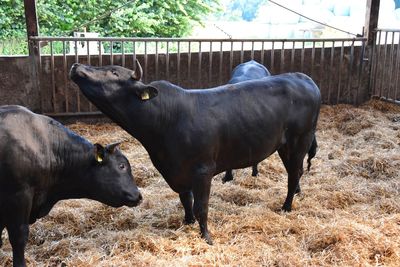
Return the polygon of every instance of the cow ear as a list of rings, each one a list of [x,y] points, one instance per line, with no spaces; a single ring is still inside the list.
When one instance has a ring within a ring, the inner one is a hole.
[[[94,145],[94,155],[95,159],[98,163],[102,163],[102,162],[104,159],[105,150],[103,146],[97,143],[95,144]]]
[[[146,87],[138,89],[136,91],[137,96],[143,101],[145,101],[155,97],[158,95],[158,90],[154,87],[150,86],[146,86]]]
[[[143,73],[143,70],[138,60],[136,58],[135,63],[136,67],[134,71],[132,73],[132,78],[137,81],[140,81],[142,77]]]
[[[106,146],[106,148],[105,148],[108,153],[113,154],[118,146],[122,143],[120,142],[115,142],[117,143],[113,143]]]

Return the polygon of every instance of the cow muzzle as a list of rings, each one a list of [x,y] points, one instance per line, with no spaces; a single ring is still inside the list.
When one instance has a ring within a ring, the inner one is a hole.
[[[134,194],[126,192],[125,195],[125,205],[129,207],[132,207],[137,206],[142,202],[143,198],[140,192],[138,191],[134,193]]]
[[[69,75],[70,79],[75,80],[78,78],[87,78],[88,76],[88,74],[86,69],[84,65],[78,63],[74,63],[71,68],[70,71]]]

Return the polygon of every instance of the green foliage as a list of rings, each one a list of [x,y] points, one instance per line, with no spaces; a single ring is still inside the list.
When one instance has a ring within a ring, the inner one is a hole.
[[[37,0],[37,12],[39,21],[40,35],[47,36],[70,36],[73,31],[91,31],[98,32],[103,36],[134,37],[132,36],[145,37],[155,36],[162,37],[180,37],[189,33],[194,23],[201,23],[201,18],[217,8],[219,0],[166,0],[162,1],[156,0],[145,1],[135,0],[128,1],[124,0]],[[0,0],[0,39],[25,36],[26,32],[25,27],[23,0]]]
[[[181,37],[189,34],[195,23],[201,23],[201,19],[212,11],[219,8],[219,0],[151,0],[147,1],[141,0],[88,0],[84,1],[78,0],[36,0],[37,12],[39,23],[39,31],[41,36],[71,36],[73,31],[84,31],[99,32],[100,36],[117,37]],[[0,0],[0,54],[27,54],[26,31],[23,0]]]

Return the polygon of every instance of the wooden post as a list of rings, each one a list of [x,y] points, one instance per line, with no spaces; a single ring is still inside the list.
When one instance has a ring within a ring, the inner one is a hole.
[[[43,95],[40,88],[40,70],[39,72],[40,66],[40,58],[39,45],[37,42],[30,40],[30,37],[39,35],[39,29],[36,8],[36,0],[24,0],[25,18],[26,21],[27,37],[28,46],[31,65],[30,77],[34,84],[40,99],[40,112],[43,112]]]
[[[366,14],[364,30],[364,36],[368,38],[367,45],[372,47],[373,43],[375,34],[375,29],[377,29],[378,24],[379,12],[380,0],[367,0]]]
[[[27,35],[28,41],[29,43],[29,37],[32,36],[37,36],[39,35],[39,31],[37,15],[36,10],[36,1],[34,0],[24,0],[25,15],[26,23]]]
[[[372,84],[372,79],[371,81],[373,75],[372,71],[373,59],[373,48],[375,44],[376,36],[376,30],[378,26],[379,10],[380,4],[380,0],[367,0],[366,13],[364,29],[363,35],[367,38],[364,57],[362,60],[366,63],[363,68],[363,71],[365,74],[362,84],[363,92],[359,95],[358,104],[368,100],[372,95],[373,88],[371,88]]]

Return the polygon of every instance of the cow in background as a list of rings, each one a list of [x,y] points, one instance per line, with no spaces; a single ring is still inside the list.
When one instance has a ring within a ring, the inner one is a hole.
[[[228,84],[233,84],[244,81],[263,78],[271,75],[267,68],[263,65],[251,59],[250,61],[242,63],[235,67],[232,73],[231,78],[228,82]],[[223,183],[233,180],[233,174],[232,170],[227,170],[223,179],[222,178]],[[252,176],[257,176],[258,170],[257,164],[252,166]]]

